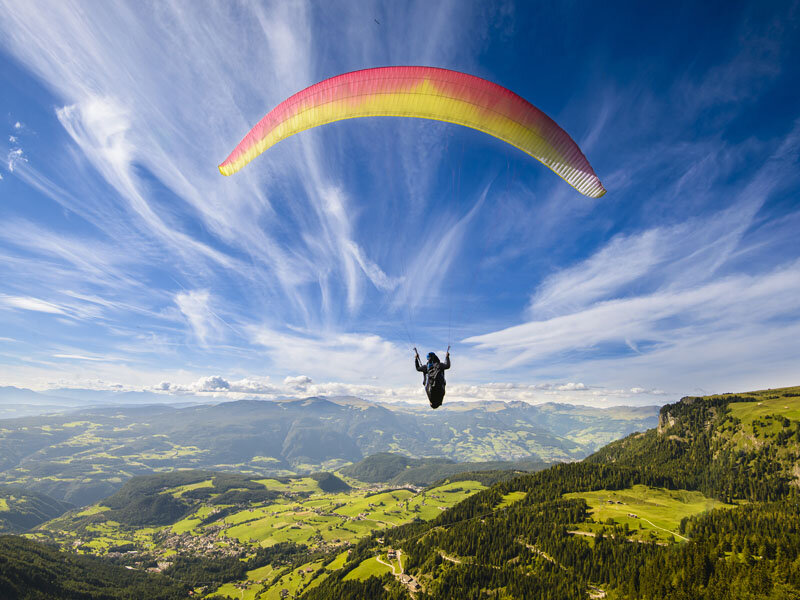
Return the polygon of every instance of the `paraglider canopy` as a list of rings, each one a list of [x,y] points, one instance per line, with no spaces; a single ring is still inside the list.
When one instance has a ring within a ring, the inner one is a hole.
[[[243,139],[218,168],[223,175],[231,175],[279,141],[309,128],[345,119],[374,116],[414,117],[451,122],[481,131],[505,141],[540,161],[582,194],[596,198],[601,197],[606,191],[578,146],[563,129],[545,114],[522,97],[499,85],[468,74],[433,67],[399,66],[368,69],[344,74],[317,83],[283,101],[263,118]]]

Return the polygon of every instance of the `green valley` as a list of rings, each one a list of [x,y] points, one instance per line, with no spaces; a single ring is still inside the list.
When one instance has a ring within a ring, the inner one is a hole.
[[[91,556],[135,572],[148,572],[198,596],[255,600],[303,598],[446,600],[455,597],[649,599],[788,599],[800,597],[800,507],[796,466],[800,450],[796,388],[684,399],[661,409],[657,427],[612,443],[583,460],[522,472],[517,468],[462,472],[426,486],[396,483],[411,473],[440,473],[455,468],[451,461],[380,453],[338,471],[289,477],[192,469],[132,478],[112,495],[91,506],[70,511],[25,534],[30,538],[55,543],[70,555]]]
[[[342,567],[351,547],[377,531],[415,521],[430,521],[473,494],[487,488],[479,482],[467,480],[441,484],[428,488],[389,488],[379,485],[366,485],[350,479],[350,487],[333,475],[297,478],[259,479],[222,473],[187,471],[178,473],[134,478],[112,497],[88,508],[72,511],[37,528],[27,536],[40,541],[50,541],[80,554],[99,556],[134,569],[161,573],[206,590],[222,586],[216,591],[237,597],[265,592],[260,597],[268,598],[287,588],[292,593],[320,583],[329,572]],[[227,568],[227,574],[214,573],[216,585],[202,579],[209,573],[201,564],[200,571],[182,568],[181,561],[193,561],[200,557],[210,563],[232,560],[249,568]],[[392,568],[370,559],[348,578],[359,580]],[[259,556],[259,549],[284,548],[293,561],[266,563],[264,556],[274,559],[273,553]],[[330,485],[333,479],[348,491],[328,492],[320,488],[320,480]]]

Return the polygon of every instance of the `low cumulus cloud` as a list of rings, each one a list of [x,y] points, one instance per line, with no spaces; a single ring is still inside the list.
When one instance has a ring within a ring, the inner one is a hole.
[[[310,377],[303,375],[296,376],[288,376],[283,380],[284,385],[289,388],[302,389],[306,389],[313,381]]]
[[[586,385],[582,383],[573,383],[571,382],[569,383],[557,385],[555,389],[562,391],[582,391],[588,389]]]
[[[340,382],[315,382],[306,375],[288,376],[279,384],[272,384],[268,377],[230,380],[218,375],[199,378],[191,384],[183,385],[164,382],[149,389],[177,396],[188,395],[210,396],[219,400],[234,400],[247,398],[266,400],[314,397],[341,398],[355,398],[374,402],[389,403],[428,404],[421,385],[389,387],[378,385],[344,383]],[[614,390],[588,386],[582,383],[547,383],[529,384],[510,382],[491,382],[482,384],[448,384],[447,402],[522,402],[537,404],[552,402],[581,405],[608,406],[626,402],[639,405],[663,403],[663,391],[641,388]]]
[[[182,384],[162,382],[150,389],[154,391],[178,395],[195,394],[211,394],[225,398],[235,399],[247,396],[252,397],[261,396],[274,397],[284,392],[283,388],[271,384],[268,377],[255,378],[251,377],[234,380],[230,380],[218,375],[213,375],[200,378],[191,384]]]

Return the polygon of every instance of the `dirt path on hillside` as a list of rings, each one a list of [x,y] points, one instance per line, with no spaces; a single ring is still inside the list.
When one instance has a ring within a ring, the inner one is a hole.
[[[381,556],[376,556],[376,560],[380,563],[391,568],[392,572],[392,574],[396,576],[398,575],[396,572],[395,567],[391,564],[384,561],[379,557]]]
[[[685,541],[689,541],[689,538],[685,537],[670,530],[657,526],[648,519],[642,518],[639,519],[648,523],[653,527],[661,530],[671,534],[684,540]]]
[[[449,556],[445,554],[440,551],[439,553],[440,555],[443,559],[456,564],[462,564],[462,560],[454,558]]]

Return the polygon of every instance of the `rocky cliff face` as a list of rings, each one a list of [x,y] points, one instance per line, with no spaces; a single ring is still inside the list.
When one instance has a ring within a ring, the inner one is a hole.
[[[663,434],[666,430],[675,425],[676,419],[667,411],[662,411],[659,415],[657,430],[659,434]]]

